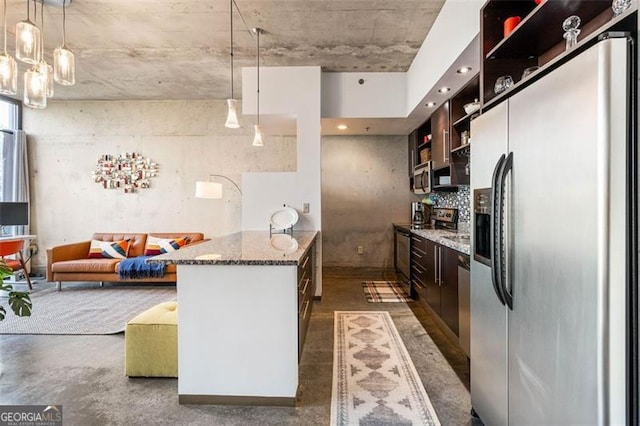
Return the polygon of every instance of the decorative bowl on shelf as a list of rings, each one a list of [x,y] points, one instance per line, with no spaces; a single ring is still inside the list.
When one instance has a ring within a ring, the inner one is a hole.
[[[532,67],[525,68],[522,75],[521,79],[525,79],[526,78],[530,75],[532,74],[540,68],[539,66],[530,66]]]
[[[499,94],[509,89],[514,83],[513,78],[509,75],[504,75],[506,76],[502,76],[498,77],[496,81],[494,86],[494,90],[495,94]]]
[[[466,114],[470,114],[480,109],[480,102],[477,100],[473,101],[475,102],[465,104],[463,107]]]

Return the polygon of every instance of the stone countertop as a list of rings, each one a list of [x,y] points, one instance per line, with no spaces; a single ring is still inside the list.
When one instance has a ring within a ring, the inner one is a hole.
[[[425,229],[411,229],[410,225],[394,224],[395,225],[406,228],[412,233],[427,239],[441,245],[455,250],[466,255],[470,255],[471,251],[469,236],[468,226],[461,226],[459,230],[450,230],[429,228]]]
[[[191,246],[187,246],[177,251],[153,257],[147,260],[148,263],[155,263],[191,265],[298,265],[303,256],[317,237],[318,231],[294,231],[292,236],[285,234],[274,234],[270,235],[268,231],[244,231],[220,237],[216,237],[209,241]]]
[[[470,255],[471,250],[470,246],[469,233],[458,232],[454,231],[437,229],[424,229],[420,230],[412,230],[411,233],[421,236],[441,245],[452,249],[467,255]]]

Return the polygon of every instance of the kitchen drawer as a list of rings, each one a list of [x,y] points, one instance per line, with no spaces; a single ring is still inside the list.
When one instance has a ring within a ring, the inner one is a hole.
[[[303,256],[298,267],[298,337],[299,361],[301,356],[311,314],[315,289],[314,267],[313,265],[314,261],[313,254],[314,244],[308,250]]]
[[[299,314],[302,310],[302,306],[305,302],[305,301],[313,298],[313,281],[310,277],[304,279],[299,285],[298,289],[299,307]]]
[[[411,277],[417,279],[421,282],[423,287],[426,287],[427,278],[427,271],[422,264],[414,261],[412,261],[411,266]]]
[[[313,296],[315,292],[315,288],[314,281],[310,278],[305,279],[305,284],[299,293],[298,330],[299,334],[298,338],[299,348],[299,359],[300,359],[311,315],[313,300]]]
[[[312,264],[312,251],[310,248],[305,254],[301,260],[298,267],[298,281],[300,284],[306,272],[306,277],[311,276]]]
[[[412,234],[411,241],[411,248],[413,252],[414,250],[418,253],[425,254],[427,251],[427,240],[423,237],[417,236],[414,234]]]

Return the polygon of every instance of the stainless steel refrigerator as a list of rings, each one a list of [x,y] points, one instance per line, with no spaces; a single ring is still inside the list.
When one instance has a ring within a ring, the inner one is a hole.
[[[635,72],[635,48],[628,38],[605,38],[472,121],[471,187],[474,200],[472,219],[471,312],[471,402],[475,411],[487,425],[509,425],[631,424],[637,408],[637,211],[638,207]]]

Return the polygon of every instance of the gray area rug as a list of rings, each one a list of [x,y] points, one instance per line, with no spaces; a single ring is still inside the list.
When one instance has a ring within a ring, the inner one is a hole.
[[[74,289],[72,288],[61,291],[50,289],[32,293],[31,298],[33,304],[32,315],[28,317],[16,317],[6,304],[6,299],[0,299],[0,303],[8,310],[5,320],[0,321],[0,334],[53,334],[94,335],[115,334],[123,331],[127,321],[147,309],[159,303],[176,300],[176,287],[148,287]]]
[[[396,328],[388,312],[352,311],[336,311],[334,319],[334,364],[331,409],[331,426],[364,425],[440,425],[436,414]]]

